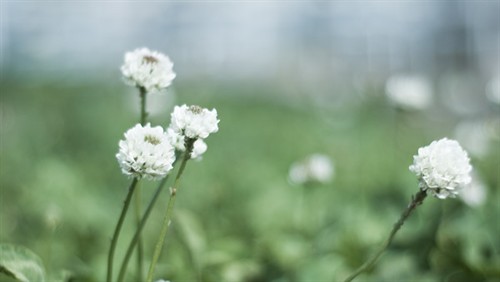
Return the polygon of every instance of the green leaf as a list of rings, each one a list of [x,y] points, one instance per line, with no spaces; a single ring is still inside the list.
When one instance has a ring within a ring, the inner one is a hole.
[[[1,273],[18,281],[27,282],[41,282],[45,281],[45,271],[40,258],[35,254],[25,247],[8,244],[0,244],[0,273]]]

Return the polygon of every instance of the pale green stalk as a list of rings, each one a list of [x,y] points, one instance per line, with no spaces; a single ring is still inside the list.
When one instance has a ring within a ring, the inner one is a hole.
[[[161,232],[159,238],[155,247],[154,254],[151,262],[146,281],[148,282],[152,282],[155,269],[157,263],[160,256],[171,220],[173,207],[174,207],[178,187],[180,178],[185,168],[187,162],[190,158],[193,147],[194,139],[186,139],[186,150],[183,157],[182,161],[173,186],[171,189],[171,196],[168,203],[167,208],[165,215]]]
[[[139,87],[140,101],[140,122],[143,127],[146,123],[146,121],[148,114],[146,110],[146,102],[147,92],[144,87]],[[139,236],[137,239],[138,243],[137,244],[137,277],[139,278],[143,277],[143,244],[142,239],[139,231]],[[137,190],[135,198],[135,212],[136,224],[138,230],[140,228],[142,204],[142,191],[140,187]]]
[[[155,204],[157,199],[163,188],[165,183],[167,182],[168,176],[163,178],[156,190],[155,193],[149,203],[144,215],[141,219],[138,227],[127,249],[126,254],[120,268],[118,279],[119,282],[123,281],[130,257],[139,239],[140,235],[153,208]],[[143,278],[140,275],[139,279]]]
[[[113,265],[114,254],[117,242],[122,225],[127,211],[134,191],[137,183],[138,183],[138,179],[134,178],[128,190],[121,213],[112,238],[108,258],[107,276],[106,281],[111,282],[112,279]]]
[[[360,274],[371,268],[375,264],[386,249],[392,241],[395,235],[415,208],[420,205],[427,196],[426,191],[419,191],[412,199],[412,200],[397,222],[395,223],[391,232],[389,236],[381,247],[370,260],[367,261],[361,266],[352,274],[343,281],[347,282],[351,281]]]

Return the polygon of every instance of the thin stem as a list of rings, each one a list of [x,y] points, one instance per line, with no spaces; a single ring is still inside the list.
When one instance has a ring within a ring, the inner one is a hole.
[[[139,87],[140,101],[140,122],[143,127],[145,125],[148,114],[146,110],[146,102],[147,92],[144,87]],[[137,247],[137,277],[140,279],[143,275],[143,242],[139,232]],[[137,190],[135,198],[135,216],[137,229],[139,229],[141,220],[142,200],[141,202],[142,194],[140,187]]]
[[[152,282],[155,268],[162,250],[167,233],[171,220],[173,207],[175,203],[177,191],[179,183],[180,178],[185,168],[187,162],[190,158],[193,147],[194,139],[186,139],[186,150],[183,157],[180,167],[175,179],[173,187],[171,189],[171,196],[168,203],[166,213],[164,218],[163,225],[159,238],[157,242],[151,264],[148,273],[146,281],[148,282]]]
[[[399,220],[395,223],[391,232],[389,236],[381,247],[370,260],[367,261],[361,266],[352,274],[343,281],[348,282],[353,280],[357,276],[373,266],[377,261],[392,241],[395,235],[404,223],[404,222],[409,216],[416,207],[422,204],[423,200],[427,197],[426,191],[421,190],[413,197],[410,203],[402,214]]]
[[[140,97],[140,103],[141,107],[140,116],[140,121],[141,125],[145,125],[148,114],[146,110],[146,96],[147,92],[145,88],[143,87],[139,87]]]
[[[111,282],[112,279],[113,263],[114,254],[118,238],[123,222],[131,200],[134,191],[137,183],[138,183],[138,179],[134,178],[128,190],[120,216],[117,224],[114,231],[108,256],[108,261],[107,276],[106,281]]]
[[[142,191],[141,187],[136,188],[135,199],[135,217],[137,229],[137,231],[140,227],[141,222],[142,196]],[[137,247],[137,276],[139,280],[143,275],[143,243],[141,239],[140,233],[139,232]]]
[[[141,233],[157,200],[164,186],[168,179],[168,175],[162,179],[149,203],[147,208],[141,220],[132,240],[131,241],[127,249],[126,254],[121,265],[121,266],[118,278],[119,282],[123,281],[124,277],[128,264],[130,258],[134,249],[134,248],[138,241]],[[140,276],[139,279],[143,276]]]

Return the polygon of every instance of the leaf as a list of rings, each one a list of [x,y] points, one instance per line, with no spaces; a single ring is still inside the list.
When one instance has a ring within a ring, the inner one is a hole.
[[[41,282],[45,281],[45,271],[40,258],[30,250],[24,247],[8,244],[0,244],[0,273],[4,274],[9,277],[11,277],[18,281],[27,282]]]

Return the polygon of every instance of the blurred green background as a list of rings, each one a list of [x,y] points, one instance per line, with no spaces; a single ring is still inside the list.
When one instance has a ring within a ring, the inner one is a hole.
[[[209,148],[202,161],[189,163],[180,188],[173,227],[157,275],[173,281],[337,281],[344,278],[367,258],[382,242],[417,189],[417,181],[408,168],[418,148],[449,134],[453,121],[426,114],[394,110],[387,104],[381,91],[372,89],[355,104],[342,109],[319,108],[300,98],[275,99],[277,90],[264,85],[244,87],[189,83],[178,84],[162,97],[175,96],[175,102],[218,108],[220,131],[207,139]],[[2,99],[1,224],[0,241],[25,245],[41,256],[50,275],[56,276],[63,270],[69,271],[77,281],[103,281],[109,241],[129,182],[121,173],[114,156],[123,132],[137,122],[138,115],[128,107],[127,99],[137,94],[119,81],[105,85],[94,84],[90,81],[84,84],[47,83],[25,84],[15,80],[5,81]],[[500,247],[498,217],[500,151],[497,139],[490,153],[482,159],[473,158],[472,163],[488,188],[488,195],[482,206],[471,208],[458,199],[439,200],[430,198],[410,217],[381,261],[362,281],[498,281],[499,275]],[[290,164],[316,151],[334,159],[336,176],[331,183],[301,187],[288,182],[287,177]],[[164,192],[145,230],[146,261],[150,259],[168,197]],[[131,234],[133,222],[130,213],[120,241],[116,261],[120,261]],[[151,116],[153,124],[168,126],[171,105],[167,105],[164,112]],[[143,181],[145,203],[156,187],[154,183]],[[132,259],[130,275],[134,275]]]
[[[41,257],[50,281],[104,281],[109,244],[130,180],[122,175],[115,157],[122,134],[139,121],[137,91],[121,83],[119,68],[125,51],[144,46],[169,54],[178,76],[166,94],[147,96],[151,124],[168,126],[174,104],[194,104],[218,110],[220,131],[207,139],[208,149],[201,162],[189,162],[179,190],[173,223],[155,277],[175,281],[342,281],[376,251],[418,189],[416,178],[408,169],[418,148],[444,137],[457,138],[469,153],[483,196],[468,204],[462,198],[441,200],[429,197],[410,217],[378,264],[357,281],[500,281],[500,117],[498,79],[499,2],[448,1],[399,3],[362,1],[241,3],[121,2],[16,3],[0,2],[1,51],[0,242],[26,246]],[[434,94],[434,101],[424,109],[409,110],[393,104],[386,94],[385,80],[398,73],[426,75]],[[330,182],[298,185],[288,178],[291,165],[316,152],[330,157],[335,167],[335,176]],[[164,191],[144,231],[145,263],[147,268],[160,229],[169,194]],[[128,216],[118,244],[115,262],[119,265],[133,231],[133,208]],[[145,206],[158,183],[143,181],[141,185]],[[135,261],[132,257],[126,281],[135,281]]]

